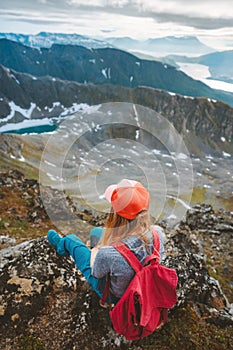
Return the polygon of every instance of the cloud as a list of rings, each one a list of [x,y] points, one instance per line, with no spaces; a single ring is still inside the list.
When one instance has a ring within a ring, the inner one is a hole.
[[[211,17],[200,17],[188,15],[176,14],[172,14],[167,13],[163,14],[158,15],[160,16],[155,16],[151,15],[156,21],[165,23],[166,22],[174,23],[190,27],[193,27],[199,29],[204,29],[208,30],[224,28],[233,28],[233,18],[218,18],[218,19]]]
[[[120,13],[129,16],[149,16],[161,21],[166,21],[169,19],[180,22],[180,18],[186,18],[186,24],[189,24],[189,19],[192,18],[195,25],[195,21],[197,21],[196,25],[199,26],[198,19],[205,20],[212,19],[215,23],[216,27],[225,25],[224,22],[228,27],[230,20],[233,20],[233,14],[229,10],[232,4],[232,0],[197,0],[187,3],[187,0],[131,0],[66,0],[66,4],[70,6],[85,10],[99,11],[103,11],[115,13]]]
[[[64,17],[78,22],[80,18],[85,18],[89,17],[93,22],[100,14],[104,16],[124,16],[129,18],[153,20],[156,23],[167,23],[170,25],[178,25],[190,28],[209,30],[225,28],[233,28],[233,12],[230,11],[232,0],[196,0],[190,3],[185,0],[92,0],[21,0],[19,5],[19,0],[12,0],[10,1],[5,1],[0,4],[0,17],[11,20],[19,19],[23,22],[28,22],[28,16],[32,22],[41,19],[42,23],[48,21]],[[111,28],[106,29],[111,31]]]

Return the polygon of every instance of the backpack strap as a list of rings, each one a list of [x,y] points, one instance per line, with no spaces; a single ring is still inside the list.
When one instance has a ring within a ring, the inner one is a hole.
[[[154,242],[154,252],[153,252],[155,255],[159,253],[160,251],[160,240],[158,232],[152,227],[151,231],[152,229],[152,231]]]
[[[145,258],[144,263],[145,266],[147,264],[151,261],[155,261],[153,262],[159,263],[160,257],[160,241],[158,233],[155,229],[152,228],[153,240],[154,241],[153,250],[152,254],[151,254]]]
[[[99,302],[101,306],[105,308],[109,307],[110,309],[112,308],[112,304],[108,302],[109,303],[106,303],[106,299],[109,297],[110,293],[110,272],[106,277],[106,282],[105,287],[103,292],[102,297]]]
[[[147,257],[144,261],[144,264],[142,265],[133,252],[122,242],[117,242],[113,244],[113,246],[125,259],[134,270],[136,273],[142,269],[142,267],[152,260],[156,260],[158,263],[160,259],[160,240],[158,232],[153,228],[152,227],[153,243],[154,241],[153,249],[154,247],[152,254]]]
[[[122,242],[117,242],[111,245],[125,258],[125,259],[129,264],[135,271],[136,273],[142,269],[144,267],[143,266],[131,250]],[[103,308],[105,304],[105,302],[110,293],[110,275],[108,275],[107,278],[105,286],[100,303],[100,304]]]
[[[160,238],[158,232],[159,231],[157,231],[153,228],[152,227],[152,231],[154,243],[154,247],[153,254],[157,256],[160,260]]]
[[[125,259],[128,263],[134,270],[136,273],[142,269],[143,267],[143,266],[132,251],[122,242],[117,242],[113,244],[113,246]]]

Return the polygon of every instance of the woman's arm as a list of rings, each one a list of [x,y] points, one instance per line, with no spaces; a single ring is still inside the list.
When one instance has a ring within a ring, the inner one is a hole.
[[[97,252],[95,251],[94,250],[93,255],[94,261],[92,267],[92,275],[97,278],[99,279],[105,276],[110,272],[110,268],[112,259],[111,248],[112,250],[115,248],[106,246],[107,247],[101,247]]]
[[[94,263],[96,256],[99,250],[99,247],[95,247],[91,249],[91,252],[90,265],[92,267]]]

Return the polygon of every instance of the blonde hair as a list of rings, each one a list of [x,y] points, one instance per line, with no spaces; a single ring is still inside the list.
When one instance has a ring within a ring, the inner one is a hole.
[[[111,208],[111,210],[107,218],[105,228],[105,232],[100,242],[100,246],[109,245],[113,243],[118,242],[131,235],[136,235],[147,244],[148,243],[146,238],[145,233],[150,227],[149,212],[144,210],[137,215],[135,219],[131,220],[123,217],[119,215]]]

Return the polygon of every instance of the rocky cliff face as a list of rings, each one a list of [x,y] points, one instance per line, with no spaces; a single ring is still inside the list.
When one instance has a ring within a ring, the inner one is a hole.
[[[193,79],[172,66],[155,61],[142,60],[135,56],[126,52],[114,48],[88,49],[82,46],[62,45],[53,45],[50,49],[42,48],[40,50],[31,48],[15,42],[4,39],[0,39],[0,63],[9,68],[17,71],[31,74],[35,76],[50,76],[64,80],[75,81],[81,83],[108,84],[130,87],[147,86],[190,96],[203,96],[223,101],[232,105],[233,103],[233,94],[211,89],[201,82]]]
[[[50,118],[74,112],[77,105],[81,103],[91,105],[109,102],[130,102],[151,108],[160,113],[168,119],[182,135],[191,153],[198,154],[201,152],[210,153],[215,150],[219,150],[232,153],[233,127],[232,125],[233,109],[226,105],[220,102],[209,101],[201,98],[185,98],[179,95],[171,95],[165,92],[150,88],[144,87],[139,87],[132,89],[110,85],[95,85],[89,84],[85,85],[72,82],[67,82],[60,80],[47,77],[39,78],[35,80],[32,76],[8,70],[0,65],[0,105],[1,117],[0,121],[1,125],[18,122],[26,119],[43,118],[47,117]]]
[[[11,247],[2,241],[0,286],[1,294],[0,319],[1,350],[18,349],[50,349],[54,347],[61,350],[74,349],[153,349],[157,348],[166,349],[230,349],[233,329],[232,309],[229,308],[232,301],[232,266],[231,253],[233,225],[232,214],[225,212],[214,212],[210,206],[197,206],[188,212],[186,220],[179,225],[175,231],[169,231],[164,223],[167,236],[165,265],[176,269],[179,277],[178,294],[178,303],[169,313],[169,322],[161,329],[143,340],[135,342],[129,342],[114,332],[111,325],[107,310],[99,307],[98,298],[90,289],[78,272],[71,258],[57,256],[54,249],[50,247],[45,237],[30,240]],[[25,187],[25,193],[32,191],[35,181],[31,185],[19,174],[8,173],[2,177],[2,188],[9,187],[21,188],[21,184],[29,184]],[[84,210],[85,220],[83,224],[83,239],[88,239],[89,223],[104,224],[101,218]],[[228,270],[229,274],[225,276],[225,284],[220,283],[213,276],[213,269],[217,278]],[[0,230],[6,234],[8,227]],[[212,239],[212,247],[208,244]],[[41,231],[41,235],[46,234]]]

